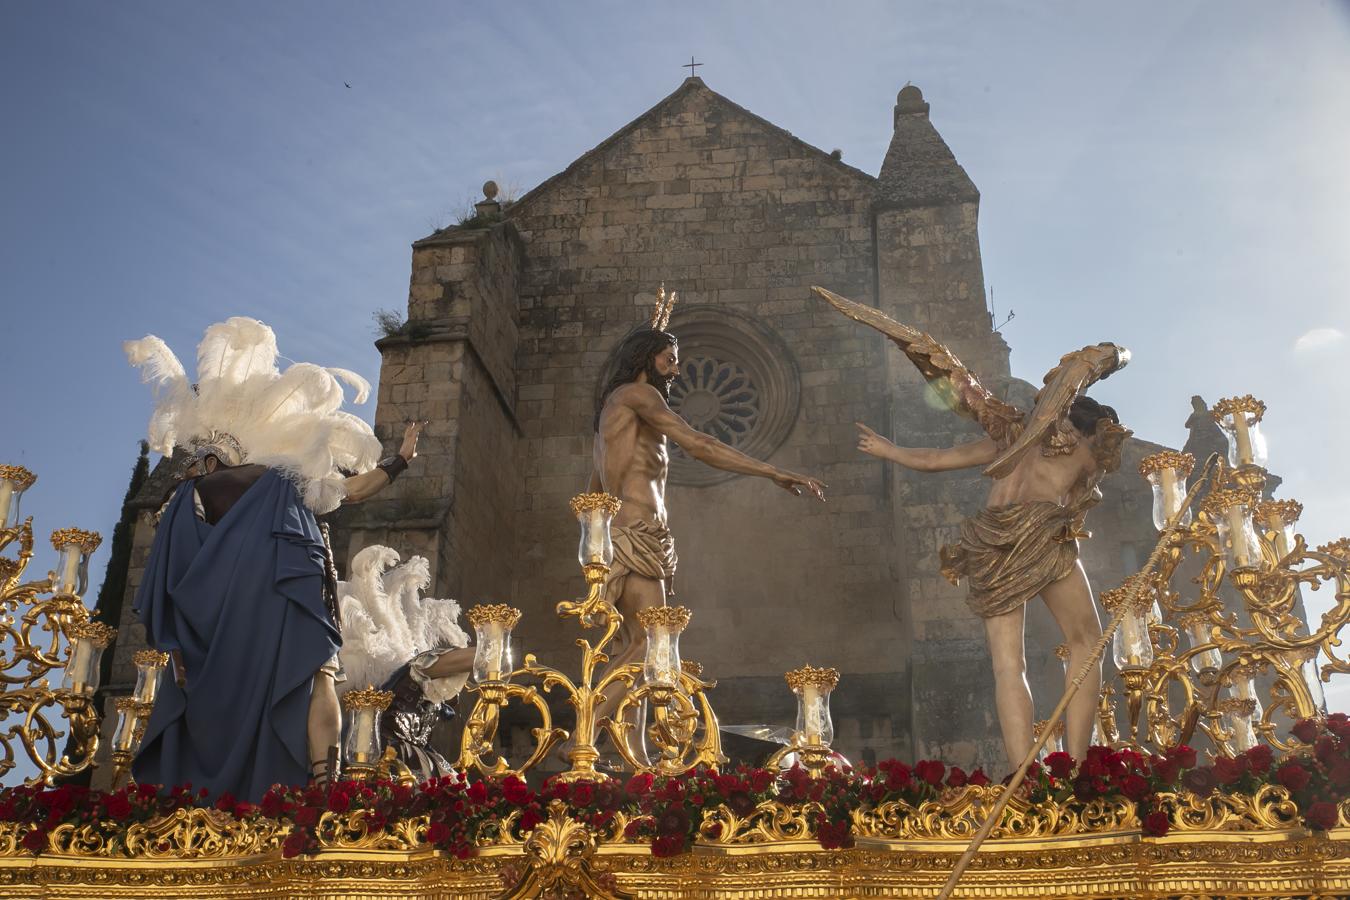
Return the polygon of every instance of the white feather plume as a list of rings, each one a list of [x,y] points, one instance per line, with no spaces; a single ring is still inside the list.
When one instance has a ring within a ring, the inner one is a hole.
[[[296,482],[306,505],[318,514],[333,510],[346,496],[343,474],[370,470],[380,458],[381,445],[367,422],[341,409],[349,385],[358,403],[369,399],[370,383],[349,370],[296,362],[279,372],[276,337],[269,327],[254,318],[234,317],[208,327],[197,351],[197,385],[190,384],[182,365],[161,339],[151,336],[124,345],[130,362],[142,369],[143,378],[155,386],[156,406],[148,432],[155,451],[167,454],[215,431],[231,434],[244,449],[245,460],[278,469]]]
[[[458,624],[459,606],[454,600],[420,597],[421,592],[429,585],[429,565],[424,557],[414,556],[400,565],[397,551],[375,544],[354,555],[351,565],[352,580],[338,583],[344,628],[344,644],[339,654],[347,677],[340,691],[383,685],[397,669],[426,651],[468,646],[468,636]]]

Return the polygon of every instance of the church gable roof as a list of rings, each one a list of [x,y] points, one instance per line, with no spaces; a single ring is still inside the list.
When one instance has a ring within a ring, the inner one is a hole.
[[[519,210],[527,209],[531,202],[550,193],[551,188],[566,182],[575,175],[593,164],[644,126],[658,119],[669,109],[687,101],[695,94],[701,93],[732,115],[750,121],[766,132],[799,149],[804,157],[817,160],[822,167],[858,181],[860,185],[868,189],[875,189],[877,178],[836,158],[829,153],[808,143],[790,132],[757,115],[709,88],[700,77],[688,77],[676,90],[577,159],[561,172],[543,182],[528,192],[512,205],[508,216]]]

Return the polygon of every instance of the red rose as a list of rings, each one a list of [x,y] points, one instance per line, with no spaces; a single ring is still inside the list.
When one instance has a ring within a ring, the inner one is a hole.
[[[846,819],[835,823],[822,822],[818,825],[817,834],[819,841],[823,849],[841,849],[853,846],[854,842],[851,832],[850,824]]]
[[[691,826],[691,819],[681,804],[670,807],[656,818],[656,830],[659,835],[667,836],[672,835],[686,836]]]
[[[292,817],[295,824],[303,828],[308,828],[314,826],[317,822],[319,818],[319,811],[316,807],[308,806],[303,806],[296,809]]]
[[[1075,763],[1074,758],[1065,752],[1058,751],[1045,756],[1045,766],[1053,777],[1057,779],[1067,779],[1072,773]]]
[[[120,792],[105,796],[103,804],[106,814],[115,821],[122,821],[128,818],[132,812],[132,807],[130,802],[124,794]]]
[[[1302,719],[1296,723],[1291,729],[1291,733],[1301,742],[1311,744],[1317,737],[1319,730],[1317,723],[1309,719]]]
[[[591,805],[594,799],[595,791],[595,787],[591,782],[582,782],[574,783],[572,791],[572,804],[576,807],[586,807]]]
[[[292,858],[299,855],[305,851],[308,840],[307,835],[302,830],[295,829],[286,837],[282,849],[284,858]]]
[[[990,779],[982,768],[978,768],[969,775],[969,783],[978,786],[983,786],[990,783]]]
[[[1253,773],[1262,774],[1268,771],[1273,761],[1273,752],[1269,745],[1259,744],[1246,752],[1245,755]]]
[[[241,802],[236,804],[232,811],[233,816],[237,819],[243,819],[248,818],[258,811],[258,807],[253,804],[245,802]]]
[[[1098,791],[1095,779],[1088,775],[1081,775],[1073,781],[1073,791],[1075,798],[1081,801],[1086,802],[1091,800],[1098,796]]]
[[[1179,745],[1166,751],[1166,756],[1177,761],[1182,769],[1189,769],[1195,767],[1197,763],[1197,754],[1195,750],[1187,745]]]
[[[1138,775],[1126,775],[1121,785],[1121,793],[1131,800],[1137,802],[1141,800],[1152,791],[1148,780]]]
[[[261,802],[261,808],[263,815],[269,818],[276,819],[281,817],[285,810],[285,803],[281,794],[274,790],[270,790],[264,796]]]
[[[329,794],[327,806],[329,810],[336,813],[340,813],[347,812],[351,806],[351,798],[350,794],[342,790],[335,790]]]
[[[1329,765],[1337,755],[1338,745],[1337,739],[1329,735],[1324,735],[1316,740],[1314,747],[1314,753],[1317,759],[1321,762]]]
[[[661,788],[657,790],[656,794],[659,799],[671,802],[682,800],[685,793],[684,784],[675,778],[668,778]]]
[[[1179,760],[1175,758],[1159,758],[1155,757],[1151,760],[1154,774],[1162,782],[1169,785],[1175,782],[1181,772],[1182,766]]]
[[[751,790],[757,793],[762,793],[768,790],[772,786],[777,774],[765,769],[757,769],[750,774],[750,780]]]
[[[522,831],[531,831],[543,821],[543,817],[534,806],[529,806],[523,811],[520,821],[520,827]]]
[[[1249,769],[1248,760],[1242,756],[1231,758],[1221,756],[1216,759],[1214,765],[1214,773],[1217,780],[1221,785],[1231,785],[1241,780],[1247,773]]]
[[[1330,802],[1320,801],[1310,806],[1305,816],[1306,821],[1309,827],[1318,830],[1327,830],[1336,826],[1338,818],[1336,805]]]
[[[515,806],[523,805],[531,799],[531,793],[526,783],[516,776],[512,775],[506,777],[501,783],[504,796],[507,802]],[[581,783],[574,787],[574,791],[581,789]],[[578,805],[585,805],[590,801],[588,800]]]
[[[481,805],[485,803],[487,799],[487,788],[485,782],[481,781],[477,781],[470,786],[467,792],[467,796],[470,801],[477,805]]]
[[[1208,796],[1217,788],[1218,782],[1212,767],[1207,766],[1192,769],[1186,772],[1182,779],[1182,784],[1184,788],[1199,796]]]
[[[902,763],[897,763],[887,769],[885,785],[888,790],[895,791],[904,790],[911,785],[913,778],[910,768]]]
[[[1168,814],[1163,811],[1155,811],[1146,817],[1143,824],[1143,830],[1145,834],[1152,836],[1160,837],[1166,835],[1170,828],[1170,820]]]
[[[225,812],[231,811],[237,802],[230,792],[226,792],[221,794],[214,805],[217,810]]]
[[[1338,736],[1343,738],[1350,734],[1350,718],[1347,714],[1338,712],[1328,716],[1326,723],[1328,729]]]
[[[936,760],[924,760],[916,763],[914,767],[914,774],[921,780],[933,786],[940,785],[946,772],[945,764]]]
[[[1297,792],[1306,787],[1311,777],[1310,772],[1298,763],[1293,761],[1284,763],[1276,772],[1276,778],[1280,784],[1291,792]]]
[[[442,822],[432,822],[428,827],[426,834],[426,841],[432,845],[440,844],[447,840],[451,834],[451,830],[449,826]]]
[[[753,812],[757,805],[753,798],[744,792],[735,792],[728,797],[726,802],[729,809],[736,815],[743,818]]]
[[[47,845],[47,831],[36,828],[26,832],[21,842],[22,846],[27,850],[34,853],[41,852]]]
[[[624,837],[628,839],[637,838],[644,824],[644,819],[633,819],[626,824],[624,831]],[[522,830],[524,830],[524,815],[522,818]],[[527,810],[527,815],[533,811]]]
[[[673,857],[685,851],[685,835],[680,835],[665,835],[655,838],[652,844],[652,851],[654,857]]]
[[[959,788],[965,786],[969,780],[967,774],[959,767],[953,766],[947,779],[947,786],[954,788]]]
[[[1342,788],[1350,786],[1350,760],[1343,757],[1334,760],[1327,768],[1327,778],[1335,785]]]

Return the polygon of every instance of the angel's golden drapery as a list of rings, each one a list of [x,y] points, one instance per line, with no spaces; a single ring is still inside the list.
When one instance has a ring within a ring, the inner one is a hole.
[[[985,509],[962,522],[960,542],[940,548],[942,573],[955,585],[963,577],[969,581],[968,605],[975,614],[988,618],[1012,612],[1037,595],[1047,586],[1069,574],[1079,558],[1073,510],[1049,501],[1032,501]]]

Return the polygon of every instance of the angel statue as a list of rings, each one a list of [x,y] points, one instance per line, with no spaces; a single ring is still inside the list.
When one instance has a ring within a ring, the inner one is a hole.
[[[996,705],[1010,769],[1015,769],[1033,743],[1033,704],[1026,676],[1024,641],[1024,604],[1039,594],[1062,631],[1070,653],[1066,682],[1081,670],[1102,630],[1090,587],[1078,555],[1078,539],[1091,536],[1083,528],[1087,510],[1100,499],[1099,480],[1119,467],[1122,443],[1132,432],[1120,426],[1116,411],[1085,396],[1087,388],[1125,366],[1130,353],[1113,343],[1100,343],[1066,354],[1046,376],[1030,413],[994,397],[944,344],[875,310],[816,286],[813,290],[846,316],[880,331],[897,344],[949,409],[978,423],[986,437],[945,449],[900,447],[858,422],[860,451],[923,473],[979,467],[994,481],[984,509],[962,524],[959,542],[940,549],[941,571],[955,585],[964,577],[969,584],[968,606],[984,620],[995,676]],[[1097,665],[1066,710],[1066,750],[1082,759],[1089,745],[1101,676]]]
[[[380,737],[395,749],[398,758],[420,780],[451,774],[454,767],[430,744],[433,728],[441,721],[453,717],[451,705],[465,685],[472,667],[474,651],[458,622],[460,611],[457,601],[420,596],[431,584],[428,560],[416,555],[401,563],[399,554],[388,546],[372,545],[356,553],[351,562],[351,580],[338,583],[345,640],[339,656],[346,679],[339,692],[373,685],[394,692],[394,701],[381,717]]]

